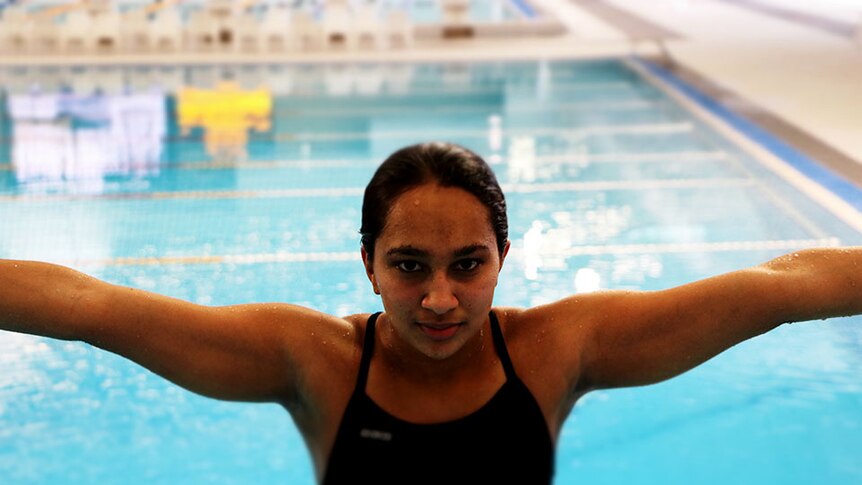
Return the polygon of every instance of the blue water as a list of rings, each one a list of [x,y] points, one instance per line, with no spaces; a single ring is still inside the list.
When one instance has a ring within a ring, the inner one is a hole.
[[[288,301],[339,315],[380,309],[357,256],[361,190],[382,158],[407,143],[440,138],[465,144],[489,159],[508,195],[512,247],[497,294],[496,305],[529,306],[583,291],[575,275],[590,275],[599,288],[659,289],[762,262],[772,257],[813,244],[862,244],[858,231],[677,104],[618,59],[592,61],[340,66],[218,66],[177,68],[170,77],[215,90],[213,79],[237,79],[242,89],[268,86],[272,104],[264,122],[250,123],[242,113],[224,113],[183,131],[178,120],[178,88],[137,68],[4,70],[0,148],[0,257],[59,261],[106,280],[212,305],[260,301]],[[562,431],[556,484],[862,483],[862,320],[849,318],[787,326],[738,346],[683,376],[655,386],[596,392],[581,400]],[[90,483],[313,483],[310,459],[287,413],[278,406],[221,402],[193,395],[116,356],[84,345],[0,332],[0,482],[14,484]],[[43,87],[38,110],[26,97],[35,81]],[[89,86],[102,83],[100,95],[74,87],[90,72]]]

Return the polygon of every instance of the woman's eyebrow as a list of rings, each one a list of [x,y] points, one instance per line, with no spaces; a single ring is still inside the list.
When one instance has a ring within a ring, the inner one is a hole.
[[[429,252],[425,250],[420,249],[410,245],[405,245],[392,248],[386,252],[386,256],[414,256],[421,257],[428,256]]]
[[[403,246],[399,246],[389,249],[386,253],[387,256],[402,256],[423,257],[427,257],[430,255],[429,251],[410,245],[405,245]],[[454,257],[460,257],[470,255],[479,252],[491,252],[487,245],[481,244],[472,244],[458,249],[453,252]]]
[[[454,256],[458,257],[470,255],[477,252],[491,252],[487,245],[481,244],[473,244],[459,249],[454,252]]]

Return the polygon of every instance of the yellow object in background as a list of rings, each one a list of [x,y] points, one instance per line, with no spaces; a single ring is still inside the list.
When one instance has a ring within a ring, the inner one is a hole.
[[[263,87],[253,90],[243,90],[237,83],[230,81],[222,81],[212,90],[186,87],[180,90],[177,95],[177,111],[178,123],[184,133],[188,133],[193,127],[201,127],[205,130],[204,139],[208,154],[221,161],[246,158],[246,147],[248,140],[248,130],[253,129],[259,132],[270,131],[273,101],[271,92]]]

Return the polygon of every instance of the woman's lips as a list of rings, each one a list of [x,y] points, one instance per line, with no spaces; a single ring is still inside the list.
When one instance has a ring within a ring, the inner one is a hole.
[[[425,334],[425,335],[434,340],[440,341],[450,339],[457,333],[461,326],[461,323],[443,324],[429,324],[417,323]]]

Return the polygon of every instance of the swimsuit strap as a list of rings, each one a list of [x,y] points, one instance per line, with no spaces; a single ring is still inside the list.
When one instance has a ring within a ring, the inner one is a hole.
[[[355,392],[364,392],[366,386],[369,369],[375,341],[375,333],[376,321],[382,312],[377,312],[370,316],[366,325],[364,340]],[[500,325],[496,316],[492,310],[489,314],[492,337],[496,351],[506,374],[507,379],[516,377],[515,371],[508,352]]]
[[[359,370],[355,392],[364,392],[365,388],[375,341],[375,327],[376,321],[382,312],[378,312],[371,315],[367,321]]]
[[[506,346],[502,331],[495,313],[492,310],[489,314],[493,341],[496,350],[504,369],[507,379],[514,378],[516,377],[515,371]]]

